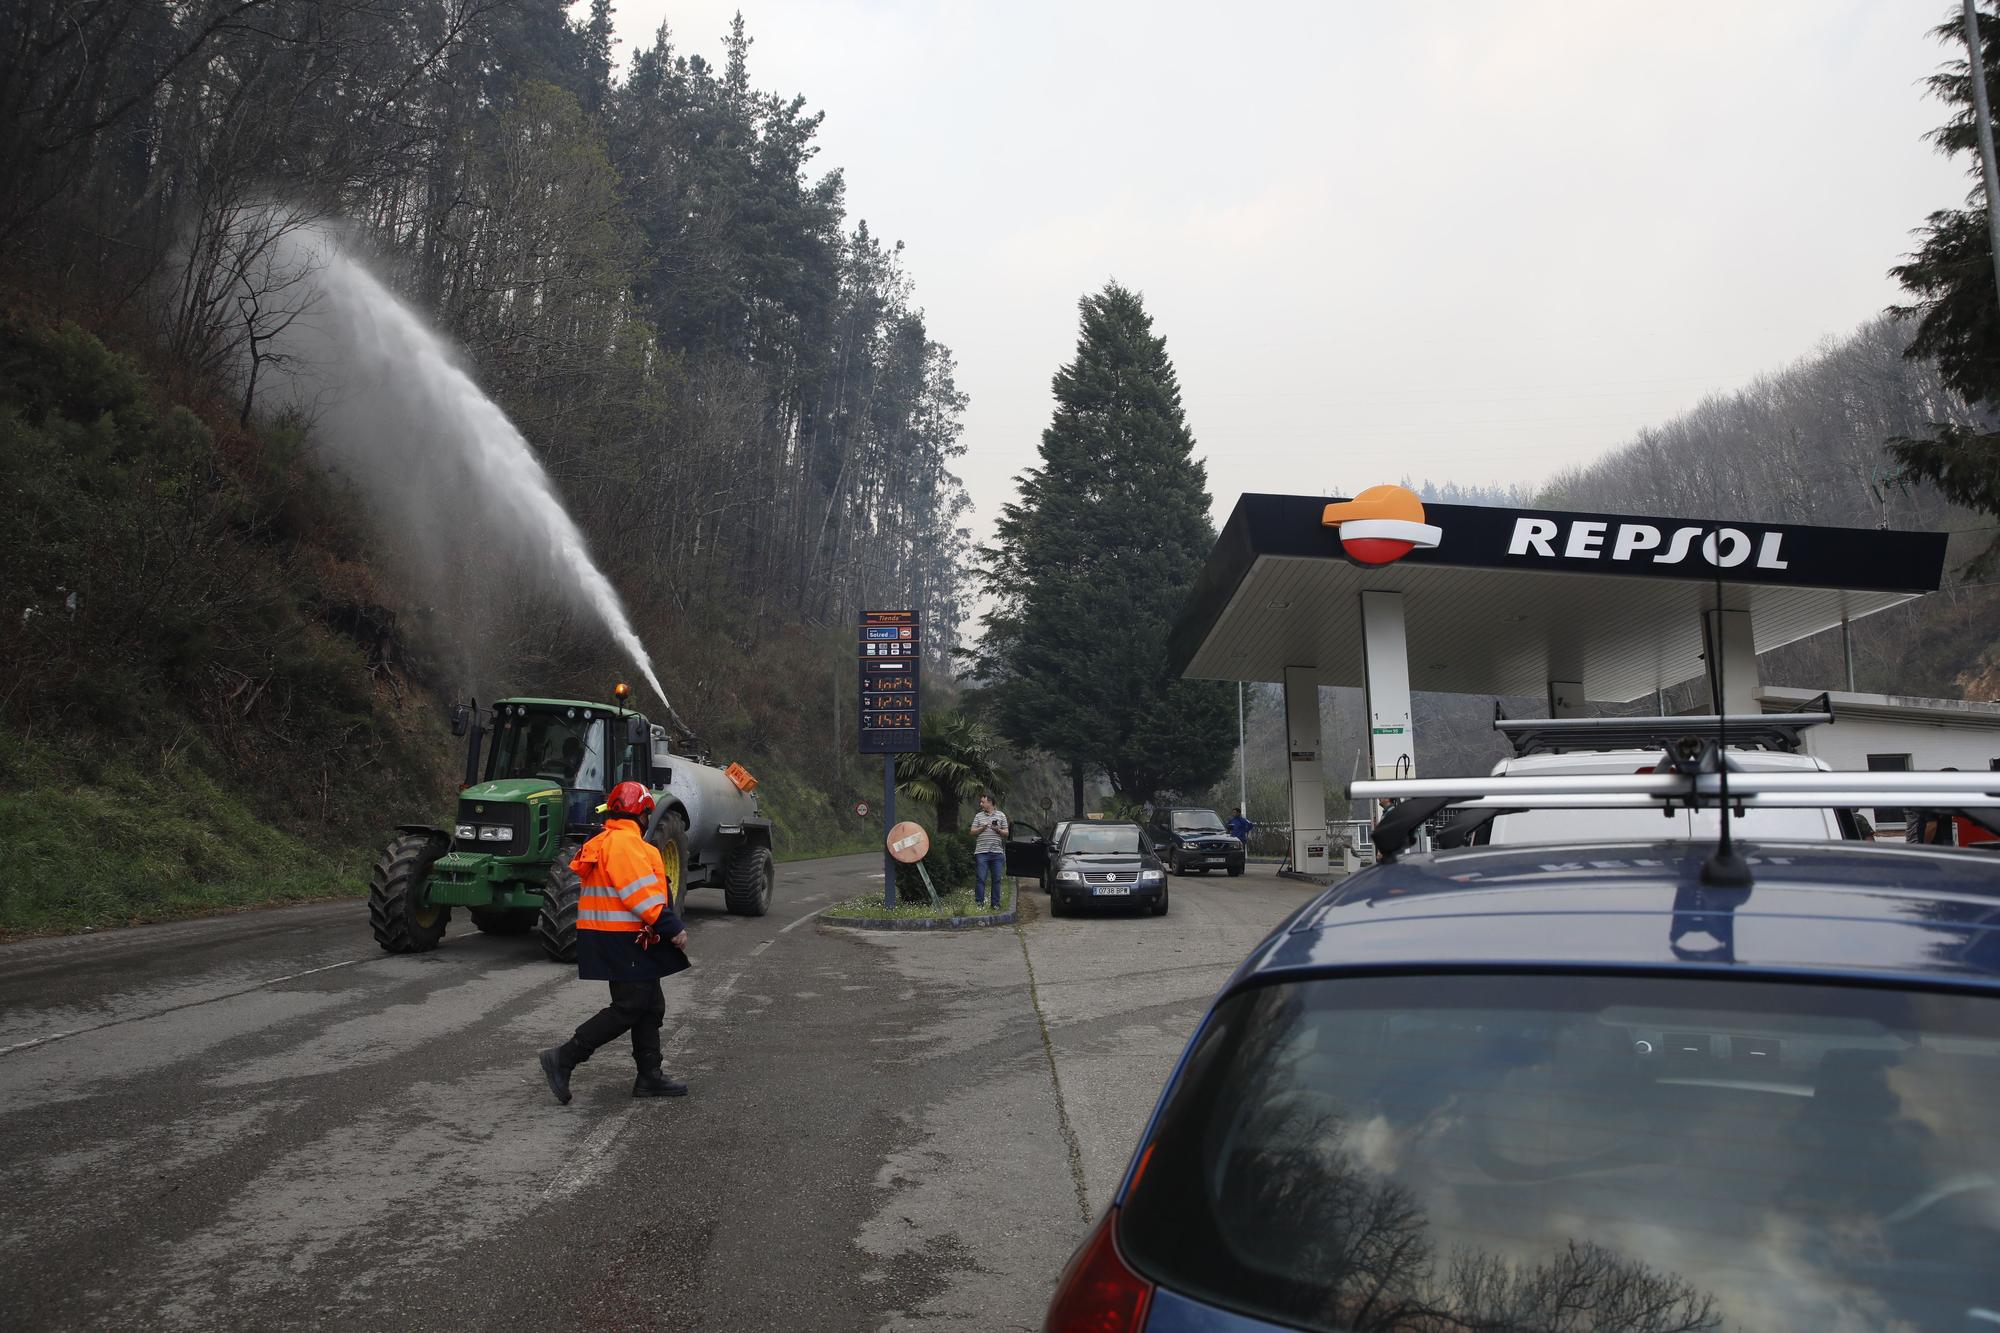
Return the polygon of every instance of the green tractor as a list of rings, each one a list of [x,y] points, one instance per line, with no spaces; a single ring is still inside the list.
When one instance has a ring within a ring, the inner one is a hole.
[[[615,703],[513,697],[482,711],[474,700],[453,710],[453,734],[467,738],[465,779],[453,828],[403,824],[373,868],[369,899],[370,928],[383,949],[393,953],[423,952],[439,946],[454,908],[465,908],[477,930],[491,934],[535,934],[550,959],[573,962],[579,881],[568,865],[579,845],[603,827],[598,808],[617,782],[635,780],[652,790],[656,806],[645,836],[662,854],[678,910],[689,888],[720,887],[728,911],[757,917],[769,912],[775,887],[772,827],[759,811],[755,779],[736,764],[725,770],[673,750],[666,729],[626,706],[626,686],[619,685]]]

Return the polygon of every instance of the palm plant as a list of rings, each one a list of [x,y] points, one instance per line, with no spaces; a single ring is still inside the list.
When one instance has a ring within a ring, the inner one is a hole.
[[[1001,741],[984,723],[960,711],[925,712],[920,728],[920,751],[896,757],[897,791],[928,804],[936,811],[939,834],[961,831],[959,821],[960,806],[983,790],[993,793],[997,800],[1006,788],[1006,778],[996,765]]]

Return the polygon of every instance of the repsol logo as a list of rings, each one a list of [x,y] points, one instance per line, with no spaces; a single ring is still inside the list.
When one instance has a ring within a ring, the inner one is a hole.
[[[1565,534],[1562,523],[1554,519],[1517,517],[1508,549],[1509,556],[1535,555],[1540,557],[1629,562],[1647,561],[1668,566],[1687,562],[1698,550],[1700,559],[1713,567],[1726,569],[1749,565],[1759,569],[1784,570],[1790,566],[1782,551],[1783,532],[1764,532],[1757,538],[1739,528],[1687,525],[1668,530],[1652,524],[1593,520],[1570,520]]]

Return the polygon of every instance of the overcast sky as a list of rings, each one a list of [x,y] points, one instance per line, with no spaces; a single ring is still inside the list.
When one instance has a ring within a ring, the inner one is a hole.
[[[745,0],[755,86],[804,96],[826,114],[819,165],[845,169],[851,218],[902,241],[933,336],[953,348],[970,401],[961,466],[982,539],[1034,453],[1052,407],[1050,376],[1075,351],[1077,298],[1113,277],[1141,290],[1173,357],[1221,520],[1244,490],[1331,494],[1408,476],[1475,483],[1536,482],[1848,331],[1898,298],[1887,274],[1927,212],[1962,202],[1970,183],[1920,137],[1943,117],[1919,83],[1951,54],[1926,35],[1953,8],[1940,0],[1683,0],[1682,4],[1321,0],[1298,5]],[[717,58],[735,1],[621,0],[621,61],[666,18],[679,48]]]

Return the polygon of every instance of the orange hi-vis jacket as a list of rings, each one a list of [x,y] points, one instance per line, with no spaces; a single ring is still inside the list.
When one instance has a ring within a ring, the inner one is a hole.
[[[672,903],[673,886],[669,883],[660,853],[643,839],[636,822],[619,817],[608,820],[603,831],[584,844],[570,865],[580,878],[577,930],[637,934],[646,926],[655,926],[667,937],[678,933],[679,927]]]

